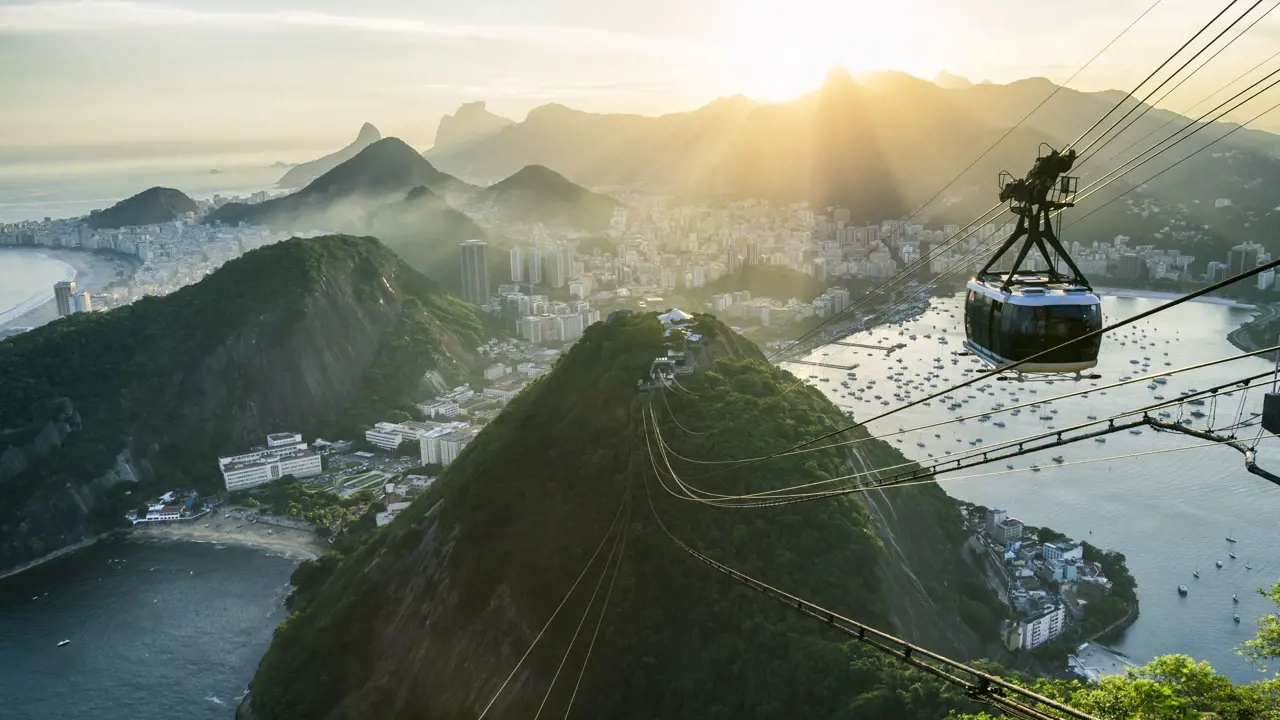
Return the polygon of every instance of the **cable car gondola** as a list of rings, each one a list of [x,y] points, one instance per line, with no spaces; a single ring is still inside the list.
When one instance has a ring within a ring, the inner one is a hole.
[[[1010,369],[1019,373],[1077,374],[1096,366],[1101,339],[1100,335],[1060,347],[1102,327],[1101,302],[1059,240],[1052,225],[1054,212],[1072,206],[1078,179],[1067,175],[1077,155],[1073,149],[1063,153],[1053,150],[1039,157],[1026,179],[1016,179],[1002,172],[1000,197],[1018,217],[1014,232],[967,285],[965,313],[966,349],[999,372],[1017,362],[1053,350],[1031,362]],[[1044,261],[1045,269],[1023,269],[1033,248]],[[994,269],[1015,246],[1019,248],[1010,268],[1003,271]]]

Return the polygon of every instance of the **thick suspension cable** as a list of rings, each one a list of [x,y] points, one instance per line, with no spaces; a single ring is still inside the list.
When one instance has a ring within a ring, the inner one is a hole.
[[[816,619],[864,644],[903,662],[936,678],[961,688],[972,701],[990,705],[1018,717],[1039,720],[1052,720],[1055,716],[1049,710],[1077,720],[1098,720],[1092,716],[993,675],[988,674],[864,624],[857,622],[764,583],[712,559],[682,541],[665,524],[654,505],[646,473],[646,493],[653,517],[665,534],[680,548],[698,560],[752,589],[796,610],[803,614]],[[659,482],[666,486],[655,465],[654,470]]]
[[[998,371],[1008,372],[1064,348],[1102,335],[1193,300],[1240,281],[1280,266],[1280,258],[1261,264],[1256,267],[1202,288],[1126,319],[1083,335],[1020,360],[1001,366]],[[874,421],[879,420],[961,388],[970,386],[985,378],[983,374],[969,380],[877,415],[869,420],[852,424],[809,440],[773,454],[735,466],[732,470],[755,464],[789,451],[802,448]]]
[[[1083,215],[1076,218],[1066,226],[1069,228],[1084,220],[1141,187],[1147,184],[1194,157],[1224,139],[1280,108],[1279,102],[1241,124],[1237,125],[1222,135],[1146,179],[1142,183],[1136,184]]]
[[[1208,102],[1214,97],[1258,68],[1280,55],[1278,51],[1238,76],[1225,85],[1180,113],[1171,113],[1171,117],[1159,126],[1110,156],[1109,161],[1119,157],[1135,146],[1160,132],[1181,117],[1189,117],[1191,112]],[[1180,80],[1178,84],[1166,92],[1152,104],[1157,106],[1170,94],[1177,89],[1231,45],[1230,42],[1221,48],[1189,75]],[[1237,40],[1280,7],[1280,0],[1276,3],[1242,31],[1234,40]]]
[[[1090,152],[1097,140],[1084,149],[1081,154],[1089,153],[1081,162],[1085,162],[1112,142],[1150,111],[1154,107],[1154,103],[1147,102],[1153,94],[1175,78],[1187,67],[1202,54],[1206,51],[1261,4],[1265,0],[1255,0],[1254,4],[1249,7],[1174,71],[1167,79],[1149,93],[1145,99],[1129,111],[1126,115],[1141,107],[1142,111],[1132,118],[1119,131],[1112,135]],[[1224,48],[1229,47],[1239,36],[1228,41]],[[1104,133],[1099,139],[1108,135]],[[1194,74],[1194,70],[1187,78]]]
[[[1064,148],[1063,152],[1073,148],[1078,144],[1113,113],[1119,110],[1127,100],[1131,100],[1137,92],[1188,47],[1239,0],[1232,0],[1224,8],[1137,85],[1115,104],[1116,105],[1085,131],[1074,141]],[[1110,128],[1090,143],[1095,143],[1109,132]],[[1124,119],[1122,117],[1116,124]],[[1086,147],[1084,151],[1090,149]]]
[[[1269,374],[1261,373],[1238,380],[1234,380],[1206,390],[1189,393],[1179,398],[1121,412],[1106,418],[1081,423],[1060,429],[1048,430],[970,450],[949,458],[938,458],[931,462],[910,461],[892,466],[864,471],[799,485],[739,495],[728,495],[701,490],[676,477],[676,481],[691,500],[724,507],[766,507],[843,495],[869,486],[864,485],[792,495],[779,494],[873,475],[880,476],[886,471],[909,468],[871,486],[891,485],[942,472],[949,472],[1045,450],[1145,425],[1150,413],[1172,407],[1180,407],[1203,396],[1214,396],[1229,389],[1250,383]],[[667,446],[657,425],[656,415],[650,409],[660,450],[673,477],[675,473],[666,457]],[[1105,424],[1107,428],[1072,438],[1063,438],[1064,434]],[[1115,421],[1141,414],[1144,419],[1117,426]],[[1049,443],[1027,449],[1025,444],[1050,439]],[[991,456],[1014,447],[1018,449],[1001,455]],[[765,502],[790,497],[789,502]],[[983,459],[965,464],[966,461],[979,456]],[[725,503],[746,500],[753,503]],[[705,497],[694,496],[694,491]]]
[[[1270,347],[1215,359],[1177,368],[1146,374],[1100,386],[1074,391],[1043,399],[1033,400],[1009,406],[991,409],[975,415],[964,415],[895,432],[891,432],[794,451],[781,453],[777,457],[818,451],[863,443],[870,440],[903,435],[975,419],[982,415],[997,415],[1027,408],[1037,405],[1047,405],[1058,401],[1150,381],[1156,378],[1173,376],[1269,353],[1280,351],[1280,345]],[[688,458],[673,452],[679,459],[695,464],[710,465],[733,464],[766,457],[723,460],[701,460]],[[666,406],[670,415],[671,413],[669,402]],[[678,427],[683,428],[672,415]]]

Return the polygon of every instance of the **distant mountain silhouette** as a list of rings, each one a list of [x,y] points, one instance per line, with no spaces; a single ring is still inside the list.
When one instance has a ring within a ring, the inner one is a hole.
[[[436,169],[412,148],[397,138],[385,138],[366,147],[353,157],[317,178],[301,190],[284,197],[253,205],[236,203],[225,205],[209,215],[205,221],[233,225],[241,223],[261,224],[293,230],[311,229],[357,231],[363,223],[365,214],[386,202],[401,198],[412,188],[425,186],[442,193],[470,188],[455,178]]]
[[[197,211],[197,205],[192,199],[177,189],[161,187],[154,187],[121,201],[109,208],[91,213],[85,224],[94,229],[117,229],[122,227],[152,225],[172,221],[186,214]]]
[[[571,182],[558,173],[540,165],[529,165],[511,176],[479,192],[473,201],[500,221],[518,223],[541,223],[552,226],[592,230],[606,228],[614,210],[621,203],[610,197],[595,193]]]
[[[945,89],[962,89],[972,87],[973,83],[969,80],[961,76],[955,75],[943,69],[934,79],[933,83],[938,86]]]
[[[730,140],[727,133],[758,105],[740,96],[715,101],[695,111],[654,117],[624,114],[601,115],[577,111],[554,103],[533,109],[524,121],[460,147],[429,149],[424,155],[441,169],[478,184],[490,184],[505,178],[530,165],[542,165],[553,169],[574,182],[594,186],[641,182],[694,184],[701,180],[701,169],[721,156]]]
[[[488,235],[472,218],[456,209],[426,186],[417,186],[410,190],[401,200],[385,204],[370,212],[364,222],[362,231],[379,238],[411,266],[439,279],[450,288],[456,288],[460,281],[456,271],[460,264],[459,244],[469,239],[487,239]]]
[[[376,127],[366,122],[361,128],[355,141],[338,151],[313,161],[298,164],[289,169],[276,185],[283,188],[302,188],[312,181],[355,156],[365,148],[380,140],[382,136]]]
[[[515,121],[493,114],[486,109],[484,101],[462,104],[455,114],[443,116],[439,122],[432,150],[442,151],[454,149],[483,138],[489,137],[505,128],[516,124]]]

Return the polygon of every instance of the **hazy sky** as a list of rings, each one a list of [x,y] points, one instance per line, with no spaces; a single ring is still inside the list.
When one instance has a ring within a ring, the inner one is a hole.
[[[607,0],[363,0],[356,2],[321,0],[0,0],[0,147],[151,141],[348,141],[365,120],[422,147],[429,145],[438,118],[466,101],[487,100],[491,110],[519,119],[534,106],[555,101],[585,110],[657,113],[689,109],[719,96],[740,92],[756,98],[781,99],[808,91],[838,62],[855,72],[888,67],[931,79],[940,70],[1000,82],[1037,75],[1061,81],[1147,7],[1153,0],[665,0],[619,2]],[[1074,85],[1086,89],[1129,88],[1221,7],[1212,0],[1167,0]],[[1181,110],[1280,47],[1280,13],[1276,13],[1205,69],[1205,80],[1190,82],[1166,103]]]

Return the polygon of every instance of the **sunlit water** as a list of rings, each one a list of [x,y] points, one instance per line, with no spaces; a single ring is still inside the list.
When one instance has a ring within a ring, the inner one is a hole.
[[[953,497],[1004,509],[1027,524],[1048,526],[1105,548],[1123,552],[1139,585],[1140,617],[1116,647],[1141,663],[1160,653],[1184,653],[1206,660],[1239,682],[1258,678],[1256,670],[1232,651],[1256,631],[1256,618],[1276,609],[1254,592],[1280,577],[1280,487],[1246,472],[1241,454],[1224,447],[1211,447],[1070,466],[1073,462],[1204,443],[1190,436],[1146,430],[1140,435],[1114,433],[1103,443],[1088,441],[956,473],[957,477],[1005,471],[1008,463],[1023,471],[942,483]],[[990,377],[953,394],[965,406],[954,413],[941,401],[909,409],[871,425],[878,435],[960,416],[979,416],[998,402],[1011,406],[1112,382],[1239,353],[1225,336],[1251,316],[1249,310],[1206,303],[1187,303],[1170,313],[1139,322],[1103,340],[1098,381],[1035,383],[1000,382]],[[858,364],[848,389],[841,387],[847,371],[796,364],[789,366],[797,375],[829,378],[815,384],[862,420],[904,404],[893,394],[910,392],[911,401],[975,376],[963,370],[980,366],[970,357],[953,358],[963,342],[963,305],[959,296],[935,301],[916,321],[853,335],[844,341],[875,345],[908,344],[889,356],[883,351],[827,345],[806,359],[843,366]],[[1271,368],[1270,362],[1253,358],[1173,377],[1154,390],[1142,383],[1056,402],[1038,411],[1025,408],[1016,418],[1005,412],[984,423],[975,419],[887,438],[909,458],[924,461],[972,450],[978,437],[987,445],[1046,430],[1051,424],[1058,429],[1154,403],[1154,394],[1173,399],[1190,388],[1201,389]],[[1197,427],[1230,425],[1236,417],[1243,392],[1197,408],[1211,416],[1193,421]],[[1107,322],[1129,317],[1164,302],[1150,299],[1103,297]],[[1259,463],[1280,472],[1280,443],[1266,436],[1260,443]],[[1247,393],[1243,417],[1261,409],[1262,389]],[[1191,589],[1185,599],[1175,592],[1180,582]],[[1241,432],[1251,442],[1259,435],[1256,427]],[[1051,457],[1063,455],[1064,466],[1057,467]],[[1224,541],[1229,532],[1239,541],[1234,546]],[[889,373],[904,371],[897,385]],[[1025,471],[1032,463],[1044,468],[1039,472]],[[858,392],[873,378],[876,386]]]
[[[273,631],[286,615],[282,604],[295,561],[248,549],[207,544],[116,541],[95,546],[0,581],[0,716],[8,720],[47,720],[51,718],[91,718],[95,720],[227,720],[251,679]],[[63,638],[72,641],[64,647],[56,646]]]
[[[76,271],[68,264],[41,254],[38,250],[6,248],[0,250],[0,325],[44,303],[53,297],[53,285],[60,281],[74,279]]]

